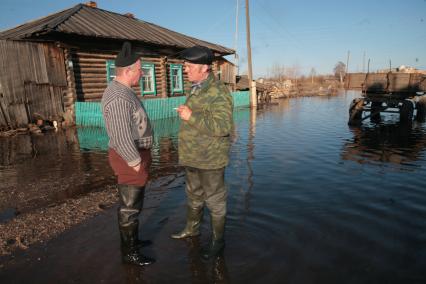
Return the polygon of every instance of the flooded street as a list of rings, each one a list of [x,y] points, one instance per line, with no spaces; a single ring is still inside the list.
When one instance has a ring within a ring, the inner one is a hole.
[[[119,257],[119,238],[116,226],[115,206],[65,232],[55,239],[19,252],[0,271],[0,283],[290,283],[426,283],[426,123],[398,124],[398,114],[383,115],[381,124],[374,124],[366,120],[360,128],[347,126],[349,103],[360,93],[349,92],[341,95],[278,100],[276,104],[254,111],[243,109],[234,112],[235,128],[229,166],[226,170],[226,180],[229,191],[225,255],[213,262],[202,262],[198,254],[199,246],[207,243],[209,222],[203,222],[201,238],[187,241],[173,240],[168,236],[183,227],[185,220],[185,200],[182,170],[177,164],[177,134],[179,122],[175,120],[153,121],[156,134],[151,173],[152,179],[143,214],[141,233],[155,243],[145,251],[158,260],[154,265],[144,268],[129,267],[121,264]],[[0,223],[11,222],[18,216],[92,192],[101,191],[115,183],[106,156],[106,134],[98,129],[80,129],[40,136],[20,136],[0,140]]]

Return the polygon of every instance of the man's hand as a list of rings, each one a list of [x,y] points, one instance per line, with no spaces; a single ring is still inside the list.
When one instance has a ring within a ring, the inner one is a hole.
[[[186,121],[189,120],[192,114],[192,110],[188,107],[185,105],[180,105],[177,109],[178,114],[181,119]]]
[[[139,164],[131,168],[137,172],[141,171],[140,170],[141,164],[140,162]]]

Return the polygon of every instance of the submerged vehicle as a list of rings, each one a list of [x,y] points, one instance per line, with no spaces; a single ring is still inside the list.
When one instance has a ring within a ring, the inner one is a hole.
[[[356,73],[348,74],[345,83],[347,89],[362,89],[362,97],[354,99],[350,105],[349,110],[349,116],[348,125],[359,125],[364,120],[369,118],[373,121],[380,121],[380,113],[384,112],[391,113],[399,113],[401,122],[409,122],[413,120],[415,111],[415,119],[421,122],[426,120],[426,74],[416,73],[388,72],[389,73]]]

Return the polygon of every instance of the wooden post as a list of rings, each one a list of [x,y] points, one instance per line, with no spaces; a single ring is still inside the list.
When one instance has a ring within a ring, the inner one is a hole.
[[[236,5],[236,24],[235,35],[234,52],[235,50],[234,58],[234,62],[236,70],[236,75],[239,75],[239,65],[237,49],[238,49],[238,29],[239,11],[239,0],[236,0],[237,4]],[[236,84],[236,78],[234,83]]]
[[[247,41],[247,45],[248,65],[248,81],[250,93],[250,103],[251,107],[257,107],[257,97],[255,92],[253,92],[252,85],[253,80],[252,71],[251,47],[250,34],[250,28],[249,7],[249,0],[246,0],[246,23]]]
[[[166,58],[165,56],[161,58],[160,65],[160,74],[163,74],[161,89],[162,89],[161,96],[161,97],[165,98],[168,96],[167,87],[167,56]]]
[[[64,48],[64,54],[66,74],[67,86],[67,90],[63,94],[64,110],[64,114],[63,116],[64,120],[64,124],[67,126],[74,125],[76,120],[75,115],[75,103],[77,100],[76,88],[74,72],[74,67],[71,50],[67,48]]]
[[[350,55],[350,50],[348,50],[347,59],[346,69],[345,74],[349,73],[348,72],[349,61]]]
[[[366,53],[364,50],[363,57],[363,63],[362,72],[365,73],[365,59]]]

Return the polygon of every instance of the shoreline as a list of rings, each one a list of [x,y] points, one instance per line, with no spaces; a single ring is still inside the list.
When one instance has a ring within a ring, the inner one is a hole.
[[[74,226],[86,220],[95,216],[114,205],[118,200],[117,188],[110,186],[104,191],[94,192],[75,198],[65,200],[63,203],[40,208],[30,212],[21,214],[4,223],[0,223],[0,257],[11,255],[17,250],[25,250],[37,243],[42,243],[56,237],[60,234]]]

